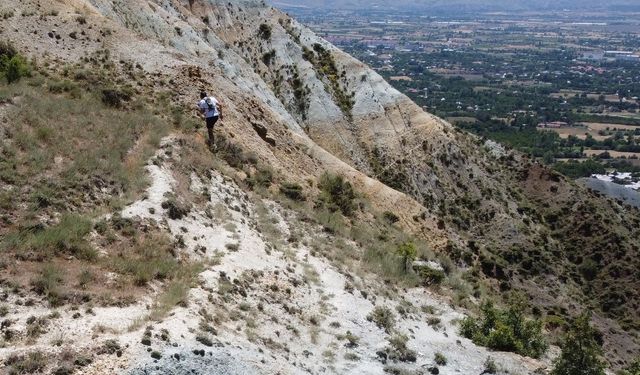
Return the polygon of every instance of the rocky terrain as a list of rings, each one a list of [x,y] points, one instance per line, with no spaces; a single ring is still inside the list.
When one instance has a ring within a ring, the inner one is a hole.
[[[35,66],[33,77],[0,91],[4,158],[0,170],[4,263],[2,269],[3,360],[6,372],[105,373],[384,373],[482,374],[494,362],[498,373],[526,374],[548,370],[558,350],[553,346],[539,359],[485,349],[460,336],[459,322],[487,298],[501,303],[514,290],[528,295],[530,313],[543,319],[553,345],[572,316],[592,309],[611,368],[620,368],[638,355],[639,303],[639,210],[598,195],[516,153],[460,131],[424,111],[387,84],[380,76],[279,11],[254,0],[208,1],[7,0],[1,5],[0,39],[11,41]],[[224,104],[224,119],[218,126],[218,153],[213,155],[205,148],[202,127],[193,110],[201,88],[209,91]],[[401,264],[396,250],[415,242],[419,262]]]

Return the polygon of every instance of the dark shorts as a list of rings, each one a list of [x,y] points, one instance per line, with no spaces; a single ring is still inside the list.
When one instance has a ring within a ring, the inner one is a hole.
[[[205,119],[207,128],[210,129],[212,129],[219,118],[219,116],[212,116],[214,117],[209,117]]]

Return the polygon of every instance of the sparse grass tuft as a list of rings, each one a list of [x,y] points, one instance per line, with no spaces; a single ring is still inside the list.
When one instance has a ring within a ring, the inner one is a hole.
[[[170,219],[177,220],[181,219],[187,215],[190,211],[191,207],[178,201],[174,196],[171,196],[161,204],[162,208],[168,210],[168,215]]]
[[[83,289],[84,289],[95,280],[95,275],[88,269],[82,270],[78,277],[78,286],[79,286]]]
[[[286,182],[281,184],[280,189],[281,193],[285,195],[288,198],[295,201],[301,201],[305,200],[303,192],[303,188],[299,184]]]
[[[182,280],[177,280],[170,283],[158,299],[150,316],[151,320],[159,320],[163,317],[174,307],[179,305],[186,306],[188,299],[188,294],[191,286]]]
[[[48,365],[48,361],[45,355],[42,352],[37,351],[31,352],[25,355],[11,355],[5,362],[5,364],[8,368],[8,373],[12,375],[27,374],[34,374],[43,370]]]
[[[250,175],[247,181],[250,187],[269,188],[273,182],[274,178],[274,173],[272,169],[268,167],[262,166],[259,165],[257,169],[254,173]]]
[[[447,364],[447,359],[442,353],[438,352],[436,354],[435,352],[434,360],[436,364],[442,366],[446,366]]]
[[[388,358],[394,361],[407,362],[415,362],[417,358],[417,355],[415,351],[408,348],[407,346],[408,338],[406,335],[399,334],[395,334],[388,338],[390,345],[386,350]]]
[[[52,264],[45,264],[41,269],[39,274],[32,282],[33,288],[35,292],[41,295],[44,295],[52,306],[58,306],[62,303],[63,296],[61,295],[60,286],[63,281],[63,270]]]
[[[42,334],[46,333],[46,327],[49,323],[47,317],[42,317],[36,318],[35,316],[31,316],[26,320],[27,326],[27,336],[29,340],[34,340],[41,336]]]
[[[112,260],[114,269],[121,273],[132,277],[136,285],[143,286],[153,280],[163,280],[173,278],[180,269],[180,264],[174,257],[171,252],[172,245],[169,239],[164,235],[152,235],[152,237],[144,238],[135,245],[130,251],[122,252],[119,256]]]
[[[209,337],[209,336],[202,335],[198,335],[195,340],[202,344],[209,347],[213,346],[213,342]]]
[[[16,253],[18,257],[23,259],[40,260],[49,259],[54,256],[63,254],[72,255],[79,259],[92,261],[97,258],[97,253],[85,238],[92,228],[91,221],[81,216],[74,214],[65,214],[61,218],[59,223],[49,227],[45,227],[40,224],[24,226],[16,232],[10,234],[0,243],[2,248]]]
[[[497,366],[495,362],[492,357],[487,357],[487,358],[484,363],[484,369],[483,373],[488,374],[496,374],[498,370]]]
[[[388,307],[378,306],[367,316],[367,320],[373,322],[380,328],[385,330],[385,332],[390,333],[393,329],[395,325],[395,314]]]
[[[349,331],[348,331],[343,335],[338,336],[338,338],[342,340],[346,340],[348,342],[344,345],[349,348],[354,348],[358,346],[359,342],[360,339]]]

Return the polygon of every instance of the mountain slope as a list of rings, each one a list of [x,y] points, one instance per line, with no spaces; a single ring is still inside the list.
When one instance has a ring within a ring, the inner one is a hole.
[[[200,135],[186,126],[169,138],[147,168],[153,183],[145,196],[116,213],[139,224],[140,231],[161,231],[180,245],[174,252],[208,263],[189,294],[190,302],[154,328],[153,341],[162,345],[162,327],[181,345],[179,350],[164,346],[163,364],[174,353],[204,367],[229,366],[236,372],[299,372],[308,361],[313,373],[325,371],[324,358],[334,357],[335,372],[381,372],[384,366],[375,355],[387,345],[381,330],[366,319],[374,305],[408,307],[398,323],[403,333],[410,334],[409,348],[429,347],[412,367],[429,366],[436,350],[445,351],[453,364],[442,371],[481,371],[487,352],[456,336],[453,320],[461,315],[449,309],[440,297],[423,296],[424,288],[389,288],[392,277],[379,270],[356,272],[370,250],[391,237],[414,238],[454,263],[450,267],[473,288],[453,290],[456,304],[472,308],[478,299],[510,290],[526,290],[538,314],[563,320],[583,309],[593,308],[614,366],[638,354],[638,264],[638,212],[597,196],[529,160],[471,136],[426,113],[363,64],[340,51],[282,13],[257,1],[8,1],[16,13],[2,23],[2,34],[31,56],[46,60],[42,75],[56,75],[93,84],[79,72],[90,69],[110,72],[105,80],[129,93],[136,100],[147,101],[157,117],[194,124],[191,112],[200,88],[209,90],[225,104],[225,117],[217,133],[227,141],[219,157],[209,157]],[[274,203],[254,192],[245,197],[241,183],[256,177],[260,166],[269,166],[283,183],[298,183],[310,203],[319,194],[318,178],[326,171],[346,177],[363,199],[355,219],[309,219],[318,204]],[[238,363],[206,361],[189,353],[199,331],[212,335],[207,325],[217,325],[225,353],[249,360],[265,349],[272,357],[252,369],[235,367]],[[136,341],[142,333],[139,325],[124,333],[133,319],[114,322],[114,336],[133,346],[121,364],[135,373],[154,367]],[[549,363],[496,352],[506,369],[524,373]],[[363,340],[355,354],[363,361],[343,360],[342,326]],[[427,324],[431,303],[444,312],[442,334]],[[164,193],[195,207],[186,218],[170,217],[182,211]],[[354,231],[361,222],[380,232],[340,237],[343,231]],[[148,298],[141,304],[132,304],[129,316],[144,317],[145,305],[154,306]],[[96,308],[98,317],[83,318],[97,324],[115,311]],[[399,222],[391,226],[381,226],[375,216],[385,213]],[[260,220],[257,213],[264,204],[277,217]],[[91,233],[106,248],[112,245],[99,233]],[[226,160],[232,168],[223,169],[218,158]],[[309,330],[309,337],[299,332],[298,326]],[[91,370],[100,373],[104,360]],[[234,146],[251,152],[244,157]],[[47,212],[55,223],[59,214]],[[241,304],[251,294],[249,306]],[[223,173],[239,181],[227,181]],[[277,238],[265,238],[273,230]]]

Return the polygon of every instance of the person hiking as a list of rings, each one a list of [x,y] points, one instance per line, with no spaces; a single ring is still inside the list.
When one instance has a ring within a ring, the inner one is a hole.
[[[204,115],[207,129],[208,133],[208,138],[207,142],[209,147],[213,150],[215,146],[213,128],[217,121],[223,119],[222,111],[222,107],[218,100],[214,97],[210,96],[203,90],[200,94],[201,101],[199,101],[198,106],[200,113]]]

